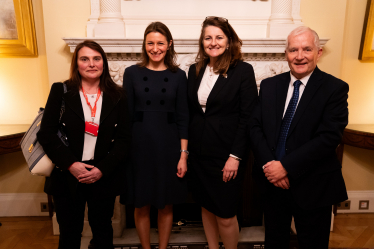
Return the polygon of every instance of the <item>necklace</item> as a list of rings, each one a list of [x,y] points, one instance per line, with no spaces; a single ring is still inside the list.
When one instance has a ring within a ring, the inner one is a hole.
[[[209,68],[209,76],[210,78],[213,77],[214,72],[213,71],[213,67],[208,66]]]

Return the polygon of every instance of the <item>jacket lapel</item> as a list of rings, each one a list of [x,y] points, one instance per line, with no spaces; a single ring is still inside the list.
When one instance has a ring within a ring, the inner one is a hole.
[[[207,100],[206,109],[207,111],[209,108],[209,106],[212,102],[218,95],[218,94],[227,83],[231,74],[229,74],[231,70],[229,69],[227,73],[227,78],[221,75],[220,74],[210,93]]]
[[[85,120],[81,101],[80,97],[79,92],[78,90],[68,90],[63,96],[64,102],[65,100],[65,105],[68,105],[82,120],[83,121]]]
[[[323,81],[322,80],[322,75],[320,70],[316,67],[310,78],[302,95],[296,110],[289,130],[288,137],[289,137],[292,132],[297,124],[306,108],[321,85]]]
[[[100,124],[104,123],[103,122],[110,113],[114,107],[115,107],[119,100],[120,99],[116,100],[112,99],[109,95],[104,93],[102,96],[103,100],[102,102],[102,106],[100,118]]]
[[[286,100],[290,81],[291,80],[290,76],[290,72],[285,72],[279,80],[276,85],[276,135],[276,139],[275,143],[278,139],[278,137],[280,130],[281,124],[282,122],[285,105]]]
[[[193,101],[196,107],[204,114],[204,113],[200,105],[198,98],[198,92],[202,79],[203,76],[207,65],[204,65],[204,67],[202,67],[197,78],[196,79],[194,83],[193,94],[194,92],[194,99]]]

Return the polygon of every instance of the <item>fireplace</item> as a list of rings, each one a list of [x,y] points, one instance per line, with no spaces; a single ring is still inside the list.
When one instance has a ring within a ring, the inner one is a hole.
[[[207,15],[215,15],[227,18],[236,31],[243,42],[242,50],[244,61],[251,64],[254,69],[258,89],[263,79],[285,72],[289,70],[284,54],[286,39],[289,32],[297,26],[303,25],[300,15],[300,0],[223,0],[219,1],[211,0],[168,1],[164,0],[90,0],[91,11],[86,28],[87,32],[86,37],[63,38],[73,53],[76,45],[87,39],[91,39],[97,42],[102,46],[108,57],[110,74],[117,84],[122,85],[122,79],[125,68],[134,64],[140,60],[143,32],[149,23],[157,20],[165,23],[170,29],[173,36],[175,49],[178,54],[178,63],[181,69],[187,73],[190,65],[194,63],[195,57],[198,50],[198,37],[200,33],[201,24]],[[252,177],[252,170],[253,158],[250,156],[244,181],[242,202],[238,214],[238,218],[242,226],[262,225],[262,213],[260,203],[260,195],[261,183],[255,181]],[[115,236],[121,236],[124,227],[133,227],[133,207],[120,205],[117,198],[113,220]],[[174,222],[185,220],[191,222],[201,222],[200,208],[189,198],[188,203],[174,206]],[[86,223],[84,236],[90,235]],[[152,214],[152,226],[155,226],[155,214]],[[321,39],[322,47],[329,39]]]

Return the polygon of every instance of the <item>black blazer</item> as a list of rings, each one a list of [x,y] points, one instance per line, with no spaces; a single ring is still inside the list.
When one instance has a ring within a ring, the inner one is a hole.
[[[337,158],[335,151],[341,140],[344,129],[348,122],[348,113],[347,102],[349,86],[343,81],[323,72],[316,67],[307,84],[299,103],[290,127],[286,143],[286,156],[280,161],[288,173],[290,184],[290,190],[299,206],[306,209],[335,204],[347,199],[347,194],[341,171],[341,165]],[[255,154],[255,171],[263,175],[262,166],[270,161],[275,160],[275,152],[284,110],[290,78],[290,71],[264,80],[261,84],[259,99],[253,112],[250,128],[250,134],[251,146]]]
[[[43,116],[40,130],[37,135],[38,140],[48,156],[56,166],[50,177],[46,177],[45,192],[49,194],[63,194],[70,193],[74,194],[78,183],[77,179],[67,170],[70,165],[82,159],[84,140],[85,123],[82,105],[79,93],[77,89],[69,89],[64,95],[62,83],[54,83],[51,88]],[[130,135],[127,102],[125,96],[116,101],[107,94],[103,93],[103,98],[98,135],[95,149],[94,160],[94,166],[101,170],[103,177],[98,181],[92,185],[98,193],[119,195],[125,189],[124,180],[125,165],[122,163],[124,158],[128,154],[130,143]],[[59,126],[59,118],[62,99],[65,101],[65,111],[61,119],[61,123],[68,139],[69,146],[65,147],[56,134]]]
[[[206,108],[206,112],[204,113],[199,103],[197,94],[206,66],[200,70],[198,77],[196,77],[196,66],[192,65],[189,70],[188,77],[188,94],[190,115],[189,138],[189,151],[194,154],[224,158],[228,158],[231,153],[243,159],[248,153],[248,142],[246,138],[250,115],[256,101],[258,94],[253,68],[250,64],[240,61],[235,66],[231,66],[227,73],[227,78],[221,75],[218,78],[207,100]]]

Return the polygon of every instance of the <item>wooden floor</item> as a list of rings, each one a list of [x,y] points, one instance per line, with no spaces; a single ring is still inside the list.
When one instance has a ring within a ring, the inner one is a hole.
[[[0,222],[3,224],[0,228],[0,249],[58,249],[58,236],[54,236],[52,232],[52,223],[50,217],[0,217]]]
[[[374,248],[374,214],[338,214],[335,218],[333,232],[330,233],[330,241],[329,246],[335,248]]]
[[[52,223],[48,217],[0,217],[0,221],[2,225],[0,228],[0,249],[58,249],[58,236],[53,236],[52,231]],[[334,230],[330,236],[330,247],[335,248],[374,248],[374,214],[339,214],[335,217]]]

